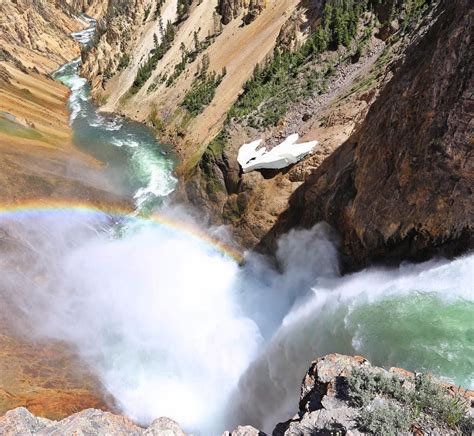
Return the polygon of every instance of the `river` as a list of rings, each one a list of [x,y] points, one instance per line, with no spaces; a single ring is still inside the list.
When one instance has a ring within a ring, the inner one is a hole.
[[[337,250],[325,225],[289,233],[281,239],[277,256],[283,268],[278,272],[260,255],[248,253],[244,267],[212,240],[230,238],[222,228],[202,228],[196,214],[180,205],[172,205],[166,200],[177,184],[173,174],[174,161],[148,128],[118,116],[99,114],[90,99],[88,83],[78,75],[79,60],[62,67],[54,76],[72,89],[69,105],[76,144],[106,162],[109,172],[135,199],[138,214],[128,215],[108,213],[76,207],[35,211],[22,215],[3,216],[1,223],[30,253],[24,258],[3,256],[0,271],[5,282],[11,284],[11,298],[27,317],[29,330],[40,336],[63,340],[73,345],[99,379],[122,413],[145,425],[158,416],[170,416],[186,430],[205,435],[214,435],[236,424],[252,424],[267,431],[296,412],[301,380],[312,359],[330,352],[365,355],[374,364],[430,372],[467,387],[474,386],[474,255],[468,255],[454,260],[436,259],[419,265],[403,264],[397,268],[372,268],[342,277],[338,269]],[[142,209],[160,211],[157,219],[138,218]],[[18,287],[35,290],[26,301],[15,292]],[[23,261],[28,269],[11,268]]]
[[[53,73],[53,77],[66,85],[71,91],[68,106],[70,113],[70,121],[73,131],[75,145],[108,165],[106,170],[110,179],[121,188],[125,195],[132,195],[137,206],[141,208],[146,207],[150,209],[157,206],[175,189],[176,180],[172,173],[177,160],[169,148],[157,142],[153,131],[144,125],[114,114],[100,114],[90,99],[90,87],[86,79],[79,75],[81,62],[80,58],[65,65]],[[94,20],[88,17],[82,17],[91,25],[86,30],[72,34],[73,38],[84,45],[92,44],[96,24]]]

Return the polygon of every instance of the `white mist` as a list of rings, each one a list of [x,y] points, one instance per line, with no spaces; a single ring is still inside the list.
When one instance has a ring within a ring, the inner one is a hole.
[[[468,256],[452,262],[438,261],[415,266],[407,265],[395,270],[373,269],[345,277],[339,276],[336,250],[328,229],[321,224],[309,230],[294,231],[281,239],[277,255],[282,271],[276,271],[264,257],[249,253],[245,267],[241,267],[208,245],[187,234],[151,224],[138,223],[111,233],[109,218],[71,212],[54,216],[46,214],[0,221],[0,226],[13,244],[3,246],[0,268],[2,290],[29,333],[68,341],[73,344],[113,397],[124,414],[144,425],[161,415],[173,418],[186,430],[207,435],[218,434],[236,424],[251,424],[270,432],[277,422],[287,419],[296,411],[301,380],[312,359],[329,352],[364,354],[376,364],[405,366],[409,369],[425,369],[448,375],[454,380],[468,383],[473,347],[469,334],[472,329],[474,256]],[[189,216],[172,210],[175,219],[193,221]],[[432,319],[441,329],[431,328]]]

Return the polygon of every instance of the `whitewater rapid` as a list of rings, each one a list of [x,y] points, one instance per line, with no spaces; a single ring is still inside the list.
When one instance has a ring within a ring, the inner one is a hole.
[[[269,432],[277,422],[288,419],[296,410],[301,380],[312,359],[330,352],[364,355],[375,364],[431,372],[463,386],[471,387],[474,350],[473,302],[474,256],[468,255],[453,261],[439,259],[417,265],[406,264],[394,269],[373,268],[347,276],[339,275],[336,247],[326,226],[318,225],[312,229],[292,232],[281,239],[277,255],[281,268],[278,272],[264,257],[249,253],[243,266],[189,232],[130,217],[111,220],[106,214],[64,210],[57,214],[40,210],[23,217],[0,217],[0,228],[24,250],[4,250],[0,267],[2,285],[14,307],[15,319],[26,320],[19,327],[29,335],[62,340],[71,344],[98,377],[121,411],[135,421],[145,424],[160,416],[168,416],[178,421],[183,428],[197,434],[214,435],[237,424],[251,424]],[[161,209],[171,220],[199,228],[199,219],[193,219],[187,210],[175,207]],[[223,238],[222,229],[206,229]]]
[[[293,231],[280,239],[277,252],[278,270],[263,256],[247,252],[243,266],[191,232],[143,219],[66,209],[59,211],[33,211],[27,214],[0,215],[0,229],[8,237],[2,248],[0,267],[2,290],[8,295],[13,319],[27,336],[62,340],[72,345],[97,377],[123,413],[143,425],[162,415],[176,419],[186,431],[212,436],[239,424],[251,424],[270,433],[276,423],[287,419],[296,412],[301,380],[313,358],[332,352],[365,355],[376,365],[404,367],[409,370],[430,371],[465,387],[473,386],[474,348],[473,254],[452,261],[438,259],[418,265],[404,264],[397,268],[372,268],[347,276],[340,276],[336,243],[328,226],[319,223],[313,229]],[[98,114],[90,102],[87,82],[78,76],[79,60],[62,68],[55,76],[71,87],[71,120],[76,139],[84,145],[87,138],[89,151],[108,158],[111,166],[116,165],[116,154],[126,150],[122,164],[138,206],[158,207],[172,222],[183,223],[231,243],[224,228],[201,228],[202,217],[182,207],[152,203],[154,198],[165,198],[174,189],[173,162],[160,148],[149,131],[118,116]]]
[[[68,103],[70,114],[70,124],[73,130],[75,145],[106,163],[110,179],[121,188],[124,194],[133,196],[138,209],[149,209],[160,205],[175,188],[177,181],[173,173],[176,162],[169,150],[163,145],[157,142],[153,131],[145,126],[115,114],[107,114],[99,113],[91,100],[91,89],[86,79],[80,76],[81,57],[59,68],[52,76],[66,85],[71,91]],[[96,21],[89,17],[82,15],[81,19],[89,23],[90,27],[82,31],[73,33],[72,37],[84,45],[92,44],[95,32]]]

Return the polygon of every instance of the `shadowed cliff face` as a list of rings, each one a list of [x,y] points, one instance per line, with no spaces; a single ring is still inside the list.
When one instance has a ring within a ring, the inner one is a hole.
[[[402,259],[420,260],[434,254],[454,255],[472,247],[473,213],[472,187],[474,182],[473,165],[473,54],[472,39],[473,31],[474,5],[468,0],[442,1],[436,12],[437,21],[408,52],[405,59],[370,110],[359,130],[321,165],[292,196],[289,207],[262,242],[263,247],[271,247],[278,235],[290,228],[299,226],[308,227],[319,221],[325,220],[341,232],[342,244],[341,248],[344,267],[349,270],[360,268],[374,261],[398,261]]]

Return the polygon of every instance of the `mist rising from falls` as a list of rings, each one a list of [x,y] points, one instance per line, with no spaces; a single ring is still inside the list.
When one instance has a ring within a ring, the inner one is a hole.
[[[270,432],[277,422],[294,416],[299,394],[298,388],[311,360],[318,356],[334,352],[363,355],[374,364],[384,366],[397,366],[414,371],[424,371],[447,377],[449,381],[470,387],[474,385],[472,369],[474,365],[474,255],[451,261],[434,261],[419,265],[404,265],[394,270],[373,268],[347,277],[324,278],[317,281],[309,294],[300,299],[284,319],[279,328],[241,379],[233,400],[234,407],[229,411],[229,419],[238,422],[250,422]]]
[[[3,244],[0,268],[2,292],[8,295],[14,317],[28,334],[65,340],[74,345],[127,416],[144,424],[162,415],[175,419],[187,430],[214,435],[235,423],[256,425],[268,431],[295,413],[301,380],[313,358],[331,352],[366,355],[374,364],[403,366],[407,369],[430,370],[464,385],[473,383],[471,370],[474,356],[472,316],[474,312],[472,287],[474,266],[474,255],[451,261],[435,261],[420,265],[406,265],[394,270],[371,269],[346,277],[339,277],[335,247],[325,226],[291,233],[280,240],[278,257],[283,267],[278,273],[264,257],[248,254],[246,266],[241,267],[218,251],[188,234],[140,220],[127,220],[115,225],[106,215],[69,212],[58,216],[45,213],[13,220],[0,219],[0,227],[12,245]],[[186,212],[174,209],[166,211],[177,221],[193,221]]]
[[[133,419],[144,423],[160,416],[172,416],[187,428],[208,429],[209,422],[216,426],[226,398],[261,345],[262,339],[255,323],[243,315],[237,301],[235,281],[238,273],[238,265],[213,248],[186,234],[147,222],[131,220],[120,226],[120,238],[108,227],[106,215],[83,216],[74,213],[56,217],[40,214],[30,219],[3,224],[8,234],[28,247],[21,263],[16,251],[9,268],[0,270],[2,277],[11,277],[9,291],[15,307],[20,308],[27,321],[24,328],[39,335],[68,341],[74,345],[115,399],[121,410]],[[18,293],[18,289],[35,290],[25,296]],[[25,265],[21,271],[11,268],[12,263]]]

